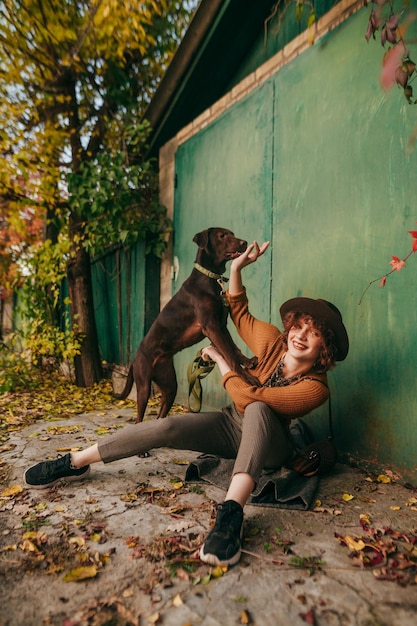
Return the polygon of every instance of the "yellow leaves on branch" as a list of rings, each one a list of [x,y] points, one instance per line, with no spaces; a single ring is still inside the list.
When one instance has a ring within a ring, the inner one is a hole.
[[[141,55],[145,56],[149,46],[155,45],[155,39],[148,31],[147,27],[152,24],[155,14],[161,14],[161,8],[165,6],[165,2],[159,3],[151,1],[139,3],[135,2],[127,2],[123,0],[107,0],[106,3],[97,3],[92,19],[94,26],[94,44],[98,52],[106,58],[116,58],[123,65],[126,60],[126,41],[129,41],[129,47],[131,51],[137,50]]]

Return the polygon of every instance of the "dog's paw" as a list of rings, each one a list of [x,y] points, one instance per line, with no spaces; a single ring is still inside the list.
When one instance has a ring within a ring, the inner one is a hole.
[[[258,357],[254,356],[249,361],[248,365],[246,366],[248,370],[249,369],[254,369],[257,367],[258,363]]]
[[[258,363],[258,357],[255,356],[251,358],[243,356],[242,354],[241,363],[241,364],[244,368],[249,369],[253,369],[257,367]]]

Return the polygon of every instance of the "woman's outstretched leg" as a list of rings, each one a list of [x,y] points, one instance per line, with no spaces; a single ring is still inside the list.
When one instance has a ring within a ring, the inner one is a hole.
[[[193,450],[198,452],[215,454],[227,458],[235,458],[240,438],[239,424],[229,418],[226,410],[225,414],[221,411],[193,414],[174,415],[158,420],[150,420],[134,425],[129,425],[84,450],[68,454],[55,460],[38,463],[27,470],[24,477],[27,486],[40,489],[49,487],[60,482],[69,482],[83,479],[89,474],[91,464],[101,461],[107,463],[120,459],[142,454],[154,448],[165,447],[174,449]]]

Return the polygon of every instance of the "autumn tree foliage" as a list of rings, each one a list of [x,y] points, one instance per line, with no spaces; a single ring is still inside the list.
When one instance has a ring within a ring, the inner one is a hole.
[[[43,236],[44,226],[43,220],[38,218],[36,213],[30,206],[24,207],[18,211],[13,211],[11,203],[0,197],[0,320],[3,320],[3,308],[5,300],[11,295],[13,286],[18,282],[17,261],[29,253],[31,246],[42,240]],[[1,323],[0,325],[0,341],[3,340]],[[21,181],[21,185],[24,185],[24,181]]]
[[[0,152],[3,163],[0,179],[0,198],[4,216],[1,227],[10,233],[13,220],[24,211],[29,211],[44,223],[46,238],[51,246],[64,236],[71,242],[65,260],[71,306],[71,318],[82,339],[79,353],[75,358],[76,383],[88,387],[101,378],[101,369],[94,315],[89,258],[111,244],[122,243],[127,246],[142,237],[159,254],[167,224],[165,210],[157,204],[155,173],[143,156],[148,129],[140,120],[190,18],[190,5],[179,0],[63,0],[59,3],[49,0],[3,0],[0,4]]]

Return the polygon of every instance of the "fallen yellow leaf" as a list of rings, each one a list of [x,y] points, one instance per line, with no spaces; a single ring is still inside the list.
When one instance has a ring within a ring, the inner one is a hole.
[[[377,478],[377,481],[381,483],[389,483],[391,482],[391,478],[388,476],[384,474],[380,474]]]
[[[352,537],[348,535],[347,535],[343,537],[345,541],[350,550],[355,551],[359,551],[363,550],[366,544],[360,539],[356,540]]]
[[[246,610],[242,610],[240,614],[240,622],[238,623],[245,625],[250,624],[250,618],[248,613]]]
[[[97,435],[102,435],[107,434],[109,433],[111,429],[108,427],[101,427],[97,428],[96,431],[95,431]]]
[[[20,545],[19,543],[19,548],[24,551],[33,552],[38,552],[38,549],[34,543],[28,539],[24,539],[24,540]]]
[[[46,533],[41,531],[28,531],[23,534],[23,538],[25,539],[34,540],[38,542],[39,543],[46,543],[48,539],[48,537]]]
[[[181,465],[189,465],[189,462],[186,460],[182,460],[178,458],[173,458],[172,461],[174,464]]]
[[[199,580],[199,583],[203,585],[205,585],[209,583],[211,579],[211,575],[209,574],[207,574]]]
[[[17,550],[17,546],[16,544],[13,544],[5,546],[4,547],[0,549],[0,552],[9,551],[15,551]]]
[[[120,495],[120,500],[122,500],[124,502],[129,502],[134,501],[138,499],[138,497],[136,493],[128,493],[121,496]]]
[[[129,587],[130,588],[126,588],[122,593],[122,597],[124,598],[127,598],[132,597],[134,593],[133,588]]]
[[[94,578],[97,574],[97,569],[95,565],[85,566],[73,569],[64,576],[63,579],[66,582],[76,582],[90,578]]]
[[[389,508],[394,511],[398,511],[402,508],[399,506],[394,505]]]
[[[180,594],[176,594],[172,602],[173,606],[178,607],[184,604],[181,598]]]
[[[68,539],[68,543],[77,545],[79,547],[83,547],[85,544],[85,539],[79,536],[75,536]]]
[[[218,578],[228,571],[228,567],[226,566],[216,566],[211,572],[211,576],[214,578]]]
[[[1,492],[0,497],[13,497],[23,492],[23,487],[20,485],[16,484],[11,486],[7,488]]]
[[[371,524],[371,521],[369,515],[367,514],[362,514],[361,512],[360,517],[361,522],[362,522],[368,526],[372,525]]]
[[[354,496],[350,494],[344,493],[342,497],[343,500],[347,502],[352,500],[353,498],[354,500]]]
[[[320,506],[316,506],[313,510],[315,512],[319,512],[328,513],[335,516],[342,515],[342,510],[338,509],[334,509],[329,507]]]

